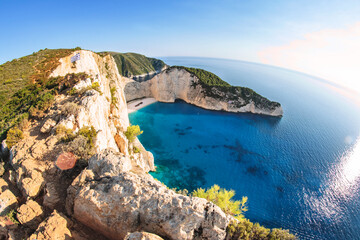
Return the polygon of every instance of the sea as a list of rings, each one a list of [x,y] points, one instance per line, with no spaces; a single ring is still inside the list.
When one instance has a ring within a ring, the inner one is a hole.
[[[245,113],[231,113],[207,110],[179,101],[172,103],[155,103],[128,115],[132,124],[139,125],[143,132],[139,137],[145,148],[154,154],[157,171],[151,173],[153,177],[164,183],[171,188],[193,190],[199,188],[208,188],[216,184],[223,188],[236,191],[235,199],[240,199],[244,196],[248,197],[246,218],[270,228],[285,228],[302,239],[360,239],[360,105],[348,97],[340,87],[325,80],[290,70],[250,62],[220,59],[184,57],[167,57],[162,59],[167,65],[179,65],[204,69],[214,73],[232,85],[248,87],[273,101],[281,102],[284,112],[283,118]]]

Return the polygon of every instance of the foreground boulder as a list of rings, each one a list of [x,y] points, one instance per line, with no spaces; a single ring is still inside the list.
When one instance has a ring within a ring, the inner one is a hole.
[[[154,234],[149,233],[145,232],[135,232],[133,233],[129,233],[125,238],[125,240],[162,240],[164,239]]]
[[[44,217],[44,213],[42,207],[36,202],[32,200],[30,200],[18,208],[17,218],[21,224],[35,230],[37,227],[41,222],[43,217]]]
[[[111,239],[124,239],[128,232],[144,231],[151,232],[167,239],[224,239],[226,234],[226,227],[231,219],[220,208],[212,203],[200,198],[183,196],[169,189],[150,175],[143,172],[133,171],[137,169],[128,170],[128,165],[125,161],[131,161],[120,154],[109,154],[109,150],[104,150],[113,158],[103,158],[104,153],[97,154],[89,160],[89,167],[78,176],[68,190],[67,209],[69,214],[72,214],[79,221]]]
[[[59,240],[67,240],[72,238],[71,232],[70,231],[68,227],[71,223],[70,222],[63,214],[59,213],[55,210],[47,219],[40,224],[34,234],[31,235],[29,239],[44,240],[54,239]]]

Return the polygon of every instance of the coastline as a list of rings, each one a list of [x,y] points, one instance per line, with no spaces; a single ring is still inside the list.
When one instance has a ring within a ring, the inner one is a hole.
[[[141,99],[133,100],[127,103],[128,113],[129,114],[147,106],[156,102],[158,101],[154,98],[143,98]]]

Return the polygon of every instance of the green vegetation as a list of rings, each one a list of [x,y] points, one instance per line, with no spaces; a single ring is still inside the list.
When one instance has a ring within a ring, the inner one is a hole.
[[[230,87],[232,86],[228,83],[224,81],[219,77],[213,73],[207,71],[202,69],[185,67],[181,66],[174,66],[174,68],[179,68],[184,69],[196,76],[202,83],[208,86],[219,86]]]
[[[137,136],[142,134],[144,132],[142,131],[141,131],[139,126],[137,125],[132,125],[128,127],[125,133],[125,135],[131,144],[134,141]]]
[[[189,194],[186,189],[178,191],[180,190],[172,189],[179,194],[203,198],[207,200],[212,202],[221,208],[224,212],[233,216],[237,219],[231,222],[228,226],[226,230],[227,231],[226,240],[238,240],[242,239],[255,240],[293,240],[297,239],[295,235],[291,234],[286,230],[276,228],[272,229],[266,228],[257,223],[253,223],[244,217],[243,213],[247,211],[246,202],[247,204],[247,197],[243,197],[240,201],[231,200],[235,195],[235,191],[231,190],[222,189],[217,185],[215,185],[210,188],[206,190],[200,188],[196,190]]]
[[[225,189],[221,189],[218,185],[213,186],[207,190],[200,188],[197,189],[192,192],[192,196],[197,197],[204,198],[207,200],[212,202],[218,206],[226,213],[231,215],[240,220],[244,218],[243,213],[247,211],[246,203],[247,201],[247,197],[243,197],[241,201],[235,201],[231,199],[235,196],[235,192],[236,191],[232,190],[229,191]]]
[[[114,58],[118,68],[120,75],[127,77],[131,77],[133,76],[140,75],[148,73],[155,71],[160,71],[166,64],[162,61],[158,59],[153,58],[149,58],[143,55],[135,53],[126,53],[106,52],[102,52],[98,55],[104,56],[110,54]]]
[[[133,152],[136,153],[140,153],[140,149],[138,147],[134,146],[133,148]]]
[[[44,112],[51,104],[60,87],[65,87],[69,82],[64,80],[61,85],[58,78],[49,78],[50,73],[59,65],[59,59],[69,55],[75,50],[73,49],[45,49],[27,56],[4,63],[0,67],[0,140],[4,139],[8,130],[13,127],[27,120],[28,116],[35,117],[42,117]]]
[[[232,86],[213,73],[206,71],[202,69],[192,68],[180,66],[174,66],[167,69],[169,71],[174,68],[180,69],[184,69],[196,77],[201,81],[197,82],[193,82],[192,87],[196,87],[199,83],[204,90],[204,94],[207,96],[226,101],[231,101],[235,107],[239,108],[247,104],[251,101],[253,101],[257,107],[262,108],[270,109],[272,110],[281,105],[277,102],[273,102],[263,97],[251,89],[244,87]],[[239,102],[238,99],[239,97],[246,101],[243,103]]]
[[[266,228],[257,223],[254,224],[247,219],[243,219],[238,222],[233,221],[228,225],[227,230],[227,235],[226,240],[232,240],[249,239],[253,240],[257,239],[262,240],[294,240],[298,238],[295,235],[291,234],[286,230],[276,228],[272,229]]]
[[[17,143],[22,139],[24,138],[23,133],[21,130],[16,127],[13,128],[8,131],[8,132],[6,140],[6,143],[9,149]]]
[[[117,102],[118,102],[116,97],[115,95],[116,89],[115,87],[111,87],[110,89],[111,99],[111,106],[114,107],[114,106],[116,107]]]
[[[83,127],[75,134],[72,129],[67,129],[65,126],[61,125],[56,128],[56,135],[60,138],[60,142],[67,143],[66,150],[71,152],[81,159],[87,159],[92,156],[95,152],[95,143],[97,132],[93,126],[87,126]]]
[[[6,215],[10,220],[12,222],[15,224],[20,224],[18,220],[16,214],[17,216],[17,211],[13,209],[11,211],[6,214]]]

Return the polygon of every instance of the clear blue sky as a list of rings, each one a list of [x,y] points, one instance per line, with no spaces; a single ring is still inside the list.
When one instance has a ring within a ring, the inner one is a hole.
[[[343,28],[360,20],[360,0],[305,0],[301,1],[289,0],[195,0],[161,1],[151,0],[138,1],[134,0],[122,1],[84,1],[80,0],[42,1],[0,0],[0,63],[29,54],[44,48],[70,48],[78,46],[95,51],[109,50],[123,52],[136,52],[151,56],[200,56],[239,59],[251,61],[258,61],[257,52],[268,47],[285,44],[295,39],[301,39],[306,33],[331,28]]]

